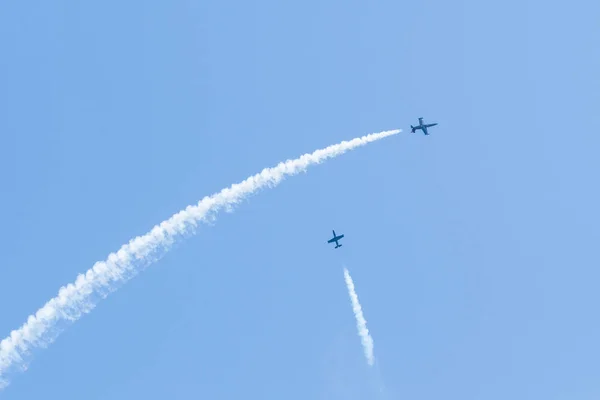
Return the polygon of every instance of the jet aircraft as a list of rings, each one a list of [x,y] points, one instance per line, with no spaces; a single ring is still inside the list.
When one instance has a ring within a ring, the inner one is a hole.
[[[427,128],[432,127],[438,125],[438,123],[427,124],[423,124],[423,117],[418,118],[419,122],[419,126],[412,126],[411,124],[411,132],[414,133],[417,129],[421,129],[423,131],[424,135],[429,135]]]
[[[333,238],[327,241],[329,242],[326,243],[331,243],[335,242],[336,244],[335,248],[341,247],[342,245],[337,242],[344,237],[344,234],[342,234],[338,236],[337,237],[334,229],[333,231]]]

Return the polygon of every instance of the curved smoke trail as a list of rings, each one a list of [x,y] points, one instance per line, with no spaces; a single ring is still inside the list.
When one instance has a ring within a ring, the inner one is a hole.
[[[50,344],[59,334],[59,322],[74,322],[93,309],[98,301],[117,289],[119,285],[132,278],[153,262],[159,259],[170,249],[177,239],[193,231],[198,222],[214,219],[214,214],[224,208],[229,210],[247,196],[262,188],[277,186],[288,175],[294,175],[305,170],[310,165],[317,164],[356,148],[398,133],[401,130],[392,130],[365,136],[342,142],[286,162],[282,162],[275,167],[265,169],[259,173],[203,199],[196,205],[188,207],[156,226],[147,234],[137,237],[121,247],[116,253],[111,253],[105,261],[98,262],[84,274],[80,274],[75,281],[60,289],[57,296],[50,300],[34,314],[30,315],[22,326],[0,342],[0,389],[8,385],[7,374],[14,369],[25,370],[27,365],[25,358],[32,349]]]

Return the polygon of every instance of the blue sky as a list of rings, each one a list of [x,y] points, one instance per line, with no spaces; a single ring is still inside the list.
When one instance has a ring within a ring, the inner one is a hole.
[[[224,214],[100,304],[94,311],[69,327],[49,349],[36,351],[28,372],[16,375],[2,398],[121,399],[203,398],[320,399],[375,398],[343,279],[343,264],[350,268],[375,344],[375,355],[390,398],[431,399],[596,399],[600,395],[597,305],[599,192],[597,187],[600,71],[598,5],[594,2],[503,1],[344,2],[311,0],[304,2],[115,2],[6,2],[0,5],[1,219],[0,337],[4,338],[79,273],[185,206],[282,160],[367,133],[401,127],[403,133],[349,153],[250,198],[232,214]],[[407,133],[420,115],[439,124],[428,137]],[[340,250],[324,244],[332,229],[346,235]]]

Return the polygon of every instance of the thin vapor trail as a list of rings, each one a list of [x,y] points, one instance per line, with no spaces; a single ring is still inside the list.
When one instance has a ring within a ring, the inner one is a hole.
[[[359,300],[355,289],[353,281],[346,267],[344,267],[344,274],[345,280],[351,301],[353,310],[355,317],[359,336],[360,336],[366,359],[369,366],[373,366],[374,362],[373,348],[374,346],[373,340],[369,333]]]
[[[49,345],[59,334],[59,322],[73,322],[92,310],[99,301],[118,288],[119,285],[134,277],[147,266],[161,257],[171,248],[178,238],[193,232],[198,222],[213,220],[216,212],[222,209],[229,211],[244,198],[262,188],[277,186],[288,175],[294,175],[305,170],[308,166],[316,164],[377,140],[399,133],[400,129],[371,134],[339,143],[292,160],[280,163],[275,167],[265,169],[261,172],[210,196],[203,198],[197,205],[189,206],[153,228],[149,233],[135,238],[123,246],[115,253],[111,253],[105,261],[98,262],[84,274],[80,274],[75,281],[60,289],[57,296],[51,299],[18,329],[11,332],[10,336],[0,342],[0,390],[8,385],[7,374],[16,368],[25,370],[27,365],[24,356],[29,355],[32,349]]]

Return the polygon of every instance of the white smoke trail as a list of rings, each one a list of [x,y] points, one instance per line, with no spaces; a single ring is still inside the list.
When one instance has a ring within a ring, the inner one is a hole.
[[[153,228],[149,233],[131,240],[115,253],[111,253],[105,261],[98,262],[84,274],[80,274],[74,282],[60,289],[57,296],[51,299],[18,329],[11,332],[10,336],[0,342],[0,389],[9,385],[6,376],[13,368],[25,369],[27,364],[24,358],[33,348],[44,347],[53,341],[58,334],[60,322],[73,322],[92,310],[100,299],[104,298],[121,284],[132,278],[151,263],[163,256],[175,242],[177,238],[193,231],[199,221],[213,219],[216,212],[224,208],[228,211],[247,196],[264,187],[273,187],[279,184],[286,175],[294,175],[305,170],[310,165],[317,164],[374,141],[399,133],[399,129],[368,135],[339,143],[292,160],[279,163],[276,167],[264,169],[261,173],[252,176],[241,182],[203,199],[197,205],[189,206]]]
[[[363,314],[361,305],[360,305],[353,281],[347,269],[344,266],[344,273],[345,279],[352,305],[353,310],[355,317],[359,336],[360,336],[366,359],[369,366],[373,366],[374,362],[373,347],[374,347],[373,340],[366,325],[366,321]]]

